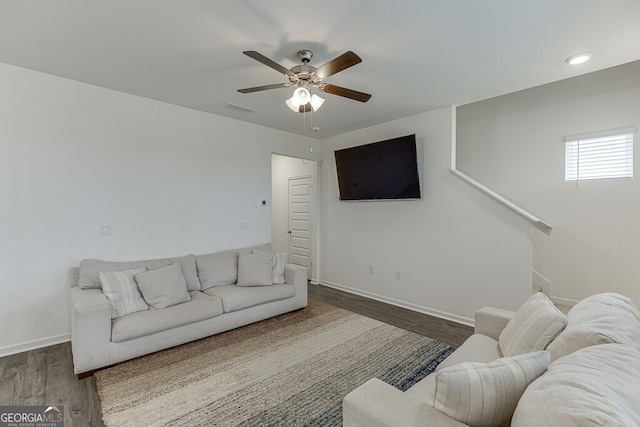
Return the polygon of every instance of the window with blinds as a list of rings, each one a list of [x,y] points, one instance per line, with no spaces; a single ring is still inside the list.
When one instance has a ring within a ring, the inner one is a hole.
[[[637,127],[623,129],[565,138],[566,147],[565,170],[565,181],[574,181],[616,178],[633,178],[633,146],[634,136],[637,132]]]

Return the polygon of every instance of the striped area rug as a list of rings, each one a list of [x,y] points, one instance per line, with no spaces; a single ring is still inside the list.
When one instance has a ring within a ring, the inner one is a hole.
[[[349,392],[371,378],[376,377],[404,391],[428,374],[454,350],[451,346],[315,300],[311,299],[307,308],[120,364],[95,374],[105,425],[114,426],[340,426],[342,422],[342,399]]]

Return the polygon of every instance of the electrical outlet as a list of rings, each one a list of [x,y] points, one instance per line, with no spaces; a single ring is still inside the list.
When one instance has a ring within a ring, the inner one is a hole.
[[[109,223],[102,223],[101,226],[101,234],[104,235],[110,235],[111,233],[111,224]]]
[[[395,272],[395,276],[396,280],[401,280],[402,278],[402,274],[400,270],[396,270]]]
[[[369,267],[369,274],[374,274],[374,268],[371,264]]]

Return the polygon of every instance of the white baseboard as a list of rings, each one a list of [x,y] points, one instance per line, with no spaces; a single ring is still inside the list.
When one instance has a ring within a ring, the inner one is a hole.
[[[385,303],[436,317],[473,327],[475,323],[474,319],[460,316],[413,304],[387,297],[364,291],[328,281],[322,281],[318,284],[329,287],[368,298]]]
[[[26,342],[14,345],[3,347],[0,348],[0,357],[7,356],[23,352],[45,347],[70,341],[70,333],[64,334]]]

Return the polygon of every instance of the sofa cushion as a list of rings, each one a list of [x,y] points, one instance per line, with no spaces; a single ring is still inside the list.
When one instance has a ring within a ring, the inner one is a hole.
[[[536,292],[523,303],[503,330],[499,337],[500,350],[505,357],[513,356],[546,349],[549,344],[564,328],[566,324],[566,315],[559,310],[542,292]]]
[[[530,383],[546,371],[549,361],[549,353],[545,351],[540,351],[497,360],[487,363],[466,362],[443,369],[435,373],[434,390],[428,395],[433,399],[430,403],[434,408],[459,421],[471,426],[509,426],[519,398]]]
[[[112,320],[112,334],[111,338],[113,342],[120,342],[196,322],[219,316],[223,314],[222,302],[219,298],[206,295],[198,291],[189,292],[191,299],[187,302],[176,305],[159,310],[142,311]]]
[[[240,253],[238,260],[238,279],[237,286],[269,286],[273,284],[273,277],[272,273],[274,261],[274,253],[269,253],[254,252],[252,253]]]
[[[222,286],[237,283],[238,275],[238,256],[240,252],[246,253],[250,253],[254,251],[271,252],[271,243],[239,249],[234,249],[196,256],[196,263],[197,271],[201,284],[201,289],[204,290],[216,286]]]
[[[217,286],[208,289],[202,292],[208,295],[216,296],[222,299],[224,312],[231,312],[255,306],[269,302],[294,297],[296,292],[294,284],[275,284],[275,285],[262,287],[239,287],[235,285]]]
[[[99,277],[102,287],[102,291],[112,305],[111,315],[112,319],[140,311],[147,310],[149,307],[143,298],[134,279],[135,275],[147,270],[143,267],[141,268],[121,271],[107,272],[100,272]]]
[[[180,264],[175,263],[165,267],[140,273],[135,275],[135,279],[144,299],[151,308],[156,309],[160,309],[188,301],[190,300],[186,282]]]
[[[569,312],[567,316],[567,328],[547,347],[553,361],[582,348],[593,345],[611,343],[624,343],[633,345],[640,350],[640,312],[635,306],[630,299],[622,295],[614,293],[604,293],[591,296],[578,302]]]
[[[502,357],[502,355],[499,349],[498,341],[483,334],[473,334],[459,347],[436,367],[436,372],[449,366],[456,365],[463,362],[490,362]]]
[[[79,268],[79,286],[83,289],[87,289],[91,288],[100,289],[101,285],[99,278],[99,272],[119,271],[143,267],[152,270],[160,268],[171,264],[177,261],[182,266],[183,272],[188,285],[188,290],[200,290],[200,281],[198,277],[196,266],[196,259],[194,255],[187,255],[182,257],[168,258],[122,262],[104,261],[95,259],[85,259],[81,261]]]
[[[621,344],[604,344],[583,348],[550,364],[547,372],[531,384],[523,394],[517,406],[513,419],[513,426],[577,427],[588,426],[640,426],[640,351],[629,345]]]

